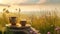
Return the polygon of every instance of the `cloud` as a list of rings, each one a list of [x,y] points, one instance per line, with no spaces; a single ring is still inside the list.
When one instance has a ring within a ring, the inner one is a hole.
[[[40,1],[41,0],[28,0],[27,3],[35,4],[36,3]]]
[[[60,2],[60,0],[47,0],[46,4],[47,3],[50,4],[48,3],[53,4],[59,4]]]
[[[42,4],[42,3],[45,3],[47,0],[28,0],[23,3],[22,4]],[[21,4],[21,3],[20,3]]]
[[[1,0],[3,1],[0,0],[0,4],[15,4],[24,3],[28,0]]]
[[[40,1],[36,3],[42,4],[40,3],[46,3],[48,1],[46,0],[38,0]]]
[[[50,4],[56,3],[60,3],[60,0],[2,0],[1,4],[47,4],[52,3]]]
[[[14,0],[11,2],[18,3],[16,4],[20,3],[24,3],[29,0]]]
[[[28,4],[41,4],[47,2],[47,0],[29,0],[24,3]]]
[[[26,0],[19,3],[20,4],[42,4],[47,2],[47,0]]]
[[[45,0],[3,0],[2,3],[3,4],[33,4],[44,3],[47,1]]]
[[[6,4],[15,4],[24,3],[28,0],[3,0],[3,3]]]

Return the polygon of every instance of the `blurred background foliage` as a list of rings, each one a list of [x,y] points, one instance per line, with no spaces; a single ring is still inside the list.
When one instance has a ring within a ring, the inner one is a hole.
[[[27,19],[27,23],[31,24],[32,26],[33,27],[38,30],[40,30],[38,31],[42,34],[47,34],[49,32],[52,34],[56,34],[58,32],[54,29],[58,28],[58,29],[56,30],[60,31],[60,30],[57,30],[59,29],[60,25],[60,17],[58,16],[57,15],[57,11],[53,11],[49,12],[48,10],[47,12],[41,11],[44,12],[42,15],[38,15],[38,16],[34,14],[26,15],[27,14],[15,13],[10,13],[4,12],[0,14],[1,15],[0,20],[0,31],[2,31],[3,30],[5,25],[9,23],[9,17],[13,16],[17,16],[17,22],[19,22],[21,18],[22,19]]]

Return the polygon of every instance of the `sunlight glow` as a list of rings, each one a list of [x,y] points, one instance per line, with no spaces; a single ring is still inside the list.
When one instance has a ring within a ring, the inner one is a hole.
[[[0,3],[4,2],[2,1],[4,0],[0,0]]]

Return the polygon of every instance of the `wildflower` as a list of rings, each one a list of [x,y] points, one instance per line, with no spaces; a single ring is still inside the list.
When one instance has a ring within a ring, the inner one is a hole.
[[[50,32],[47,32],[47,34],[50,34]]]

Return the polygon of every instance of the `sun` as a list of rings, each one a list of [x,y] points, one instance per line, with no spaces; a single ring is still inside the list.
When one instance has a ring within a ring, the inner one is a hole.
[[[3,0],[0,0],[0,3],[3,3]]]

